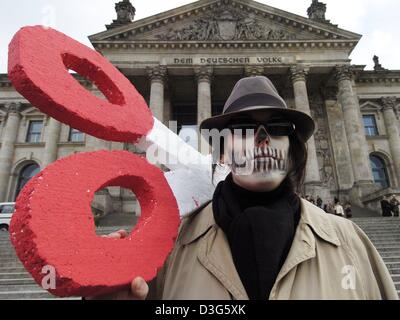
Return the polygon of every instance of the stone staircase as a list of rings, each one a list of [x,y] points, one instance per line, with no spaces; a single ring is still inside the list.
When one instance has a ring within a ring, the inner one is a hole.
[[[11,299],[58,299],[47,292],[37,285],[22,265],[16,256],[14,250],[9,241],[9,234],[6,232],[0,232],[0,300]],[[392,276],[399,294],[400,294],[400,218],[391,218],[372,217],[368,218],[355,218],[352,220],[364,230],[375,245],[383,258]],[[97,235],[108,234],[115,230],[124,229],[129,230],[125,227],[117,227],[101,227],[97,229]]]
[[[396,287],[397,291],[400,297],[400,218],[368,217],[370,218],[354,218],[352,219],[356,224],[360,226],[374,244],[385,262],[388,268]]]

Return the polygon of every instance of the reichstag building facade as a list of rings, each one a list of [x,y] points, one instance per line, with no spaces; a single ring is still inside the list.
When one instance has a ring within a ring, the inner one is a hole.
[[[115,5],[117,18],[106,26],[106,30],[89,37],[94,48],[112,62],[135,86],[147,101],[155,116],[168,126],[169,121],[177,121],[179,130],[195,128],[203,119],[219,114],[235,83],[243,77],[261,75],[269,76],[290,107],[311,114],[317,124],[317,131],[308,144],[309,154],[304,193],[321,197],[327,202],[338,196],[342,201],[351,200],[353,204],[378,210],[380,201],[385,194],[400,194],[400,70],[386,70],[379,62],[379,58],[374,56],[375,70],[366,70],[365,65],[353,65],[349,57],[361,38],[359,34],[341,29],[326,18],[326,5],[316,0],[312,1],[305,17],[286,12],[251,0],[201,0],[140,20],[135,20],[135,8],[129,0],[123,0]],[[23,186],[32,176],[56,160],[74,153],[104,149],[136,151],[133,145],[103,141],[81,133],[43,114],[15,91],[6,74],[0,76],[0,201],[14,201]],[[92,206],[101,214],[135,211],[138,206],[132,194],[119,188],[109,188],[98,193]],[[76,76],[89,91],[100,94],[91,83]]]

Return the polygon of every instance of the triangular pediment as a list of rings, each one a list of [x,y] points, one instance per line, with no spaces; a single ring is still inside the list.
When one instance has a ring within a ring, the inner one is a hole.
[[[332,24],[317,22],[307,18],[280,10],[254,1],[234,0],[201,0],[196,2],[119,27],[111,29],[89,37],[93,44],[99,43],[123,41],[128,42],[149,42],[180,41],[185,42],[192,41],[201,42],[248,41],[341,41],[357,41],[362,37],[355,33],[343,30]]]
[[[40,112],[37,108],[33,107],[29,107],[22,111],[21,110],[21,115],[24,117],[42,117],[44,114]]]
[[[371,101],[367,101],[359,106],[362,112],[378,112],[382,110],[382,106],[379,105]]]

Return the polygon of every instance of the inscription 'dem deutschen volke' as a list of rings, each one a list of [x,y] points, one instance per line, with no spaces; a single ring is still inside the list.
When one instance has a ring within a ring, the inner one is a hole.
[[[199,57],[191,58],[193,57],[183,58],[173,58],[173,64],[178,65],[204,64],[208,65],[231,64],[233,65],[238,64],[240,65],[245,64],[282,64],[289,63],[289,59],[285,57],[275,56],[271,56],[267,57]]]

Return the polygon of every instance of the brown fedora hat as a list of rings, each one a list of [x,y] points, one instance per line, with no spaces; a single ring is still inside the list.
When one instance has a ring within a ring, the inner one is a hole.
[[[203,121],[200,125],[200,130],[206,129],[211,130],[213,129],[222,130],[227,127],[230,122],[235,119],[248,116],[255,120],[260,122],[268,120],[271,113],[282,115],[286,119],[290,121],[295,125],[295,129],[300,139],[305,142],[314,134],[315,126],[314,120],[310,116],[303,112],[288,108],[284,100],[279,95],[273,83],[266,76],[256,76],[241,79],[235,86],[225,105],[221,115],[209,118]]]

